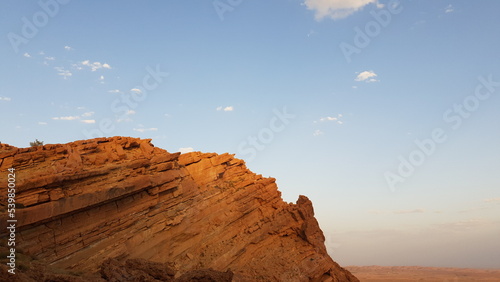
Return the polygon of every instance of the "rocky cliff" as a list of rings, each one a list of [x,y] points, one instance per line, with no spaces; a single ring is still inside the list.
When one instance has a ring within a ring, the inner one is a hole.
[[[324,237],[315,218],[312,203],[307,197],[301,195],[295,205],[283,201],[273,178],[264,178],[249,171],[242,160],[236,159],[230,154],[199,153],[173,154],[152,145],[149,140],[120,137],[112,137],[27,148],[19,148],[0,144],[0,184],[5,187],[7,182],[7,169],[15,168],[17,184],[16,191],[16,246],[19,253],[54,267],[80,273],[101,273],[100,279],[106,279],[102,265],[110,265],[110,259],[123,265],[135,259],[143,259],[148,262],[169,265],[173,270],[172,277],[178,277],[191,271],[209,269],[223,273],[230,271],[233,281],[358,281],[351,273],[343,269],[328,256],[324,244]],[[6,193],[4,188],[0,196],[2,225],[6,223]],[[3,237],[6,229],[2,227]]]

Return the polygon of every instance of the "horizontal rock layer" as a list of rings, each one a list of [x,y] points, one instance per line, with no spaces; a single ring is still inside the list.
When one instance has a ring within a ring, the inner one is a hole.
[[[314,216],[313,205],[307,197],[301,195],[295,205],[283,201],[273,178],[264,178],[249,171],[242,160],[235,159],[233,155],[195,152],[182,155],[154,147],[149,140],[120,137],[112,137],[20,149],[0,143],[0,183],[7,183],[7,169],[15,167],[17,180],[16,197],[17,239],[19,248],[25,253],[61,268],[95,273],[106,259],[143,259],[159,263],[172,262],[179,274],[198,269],[211,269],[224,272],[230,269],[234,274],[233,281],[359,281],[335,263],[326,252],[323,235]],[[6,192],[0,195],[2,225],[6,220]]]

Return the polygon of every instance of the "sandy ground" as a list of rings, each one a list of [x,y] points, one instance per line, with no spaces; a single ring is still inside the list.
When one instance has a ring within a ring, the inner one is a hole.
[[[358,278],[362,282],[380,282],[384,281],[397,282],[422,281],[429,282],[463,282],[486,281],[493,281],[500,282],[500,269],[479,269],[457,268],[420,267],[416,266],[347,266],[346,268]]]

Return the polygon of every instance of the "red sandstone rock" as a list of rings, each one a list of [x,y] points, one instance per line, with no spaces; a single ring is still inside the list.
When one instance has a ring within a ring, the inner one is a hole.
[[[60,268],[91,273],[96,273],[102,264],[109,259],[144,259],[153,263],[175,263],[178,277],[189,272],[208,268],[224,273],[229,269],[234,273],[233,281],[358,281],[352,274],[335,263],[326,252],[323,234],[315,218],[312,204],[306,196],[300,196],[296,204],[288,204],[283,201],[273,178],[264,178],[249,171],[243,162],[228,154],[199,153],[173,154],[153,146],[150,141],[134,138],[112,137],[20,149],[0,143],[0,183],[6,183],[6,170],[11,167],[16,168],[17,192],[18,246],[27,254]],[[5,222],[6,216],[5,208],[2,208],[0,221]],[[5,206],[6,194],[1,193],[0,203]]]

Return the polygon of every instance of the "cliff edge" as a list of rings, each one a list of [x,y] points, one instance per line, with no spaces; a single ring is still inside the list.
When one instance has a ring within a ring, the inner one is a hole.
[[[106,281],[104,265],[134,262],[170,265],[172,280],[193,271],[212,270],[219,273],[231,273],[233,281],[358,281],[352,274],[335,263],[326,252],[323,234],[315,218],[312,203],[306,196],[300,196],[295,205],[283,201],[273,178],[265,178],[248,170],[242,160],[235,159],[233,155],[195,152],[186,154],[170,153],[151,144],[149,139],[114,137],[87,140],[27,148],[18,148],[0,143],[0,183],[5,186],[9,168],[14,168],[16,176],[16,249],[24,255],[51,266],[77,273],[101,273],[100,278]],[[0,193],[0,219],[3,226],[7,219],[7,192]],[[6,227],[1,230],[4,239]]]

